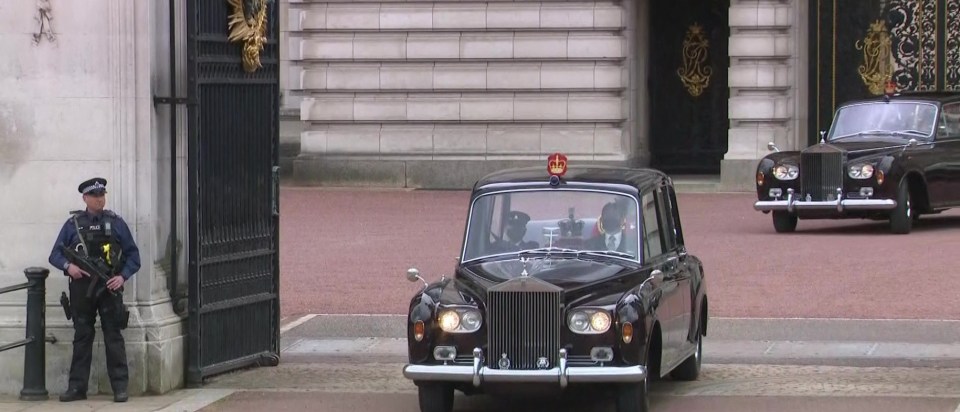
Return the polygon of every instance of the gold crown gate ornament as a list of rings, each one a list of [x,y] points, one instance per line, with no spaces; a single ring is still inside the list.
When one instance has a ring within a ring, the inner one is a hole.
[[[266,20],[267,12],[267,0],[227,0],[234,12],[228,17],[228,27],[230,31],[228,40],[232,42],[243,41],[242,57],[244,69],[247,73],[252,73],[262,66],[260,62],[260,52],[267,40],[266,34],[267,24]]]

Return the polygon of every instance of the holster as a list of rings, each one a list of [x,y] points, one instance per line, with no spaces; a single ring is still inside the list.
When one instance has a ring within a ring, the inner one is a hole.
[[[130,314],[126,306],[123,302],[121,297],[117,297],[117,301],[115,314],[116,318],[115,320],[118,326],[121,330],[128,328]]]
[[[72,320],[72,314],[70,302],[69,298],[65,292],[61,292],[60,302],[62,306],[66,316],[67,320]]]

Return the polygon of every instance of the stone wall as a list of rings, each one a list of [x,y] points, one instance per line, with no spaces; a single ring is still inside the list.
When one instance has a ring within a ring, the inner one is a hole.
[[[516,1],[390,2],[290,1],[287,18],[288,69],[285,73],[286,105],[298,108],[304,125],[299,156],[294,162],[294,178],[303,183],[341,185],[376,185],[418,187],[467,187],[482,174],[505,165],[537,163],[554,151],[564,152],[573,160],[624,162],[635,158],[630,126],[633,118],[628,95],[631,40],[627,34],[629,6],[619,2]]]
[[[130,365],[130,393],[161,393],[182,385],[183,327],[181,319],[172,312],[163,266],[169,222],[157,205],[169,203],[169,168],[164,172],[160,165],[170,162],[165,145],[153,136],[161,129],[153,103],[153,92],[161,75],[155,68],[167,49],[166,3],[119,0],[50,1],[39,0],[5,0],[0,3],[0,54],[6,57],[0,65],[0,177],[0,191],[9,195],[0,205],[0,221],[6,241],[0,252],[0,286],[24,282],[23,268],[30,266],[48,266],[47,259],[54,241],[70,210],[84,208],[76,186],[87,177],[102,176],[108,179],[108,208],[118,212],[129,224],[141,249],[142,269],[125,287],[125,300],[131,307],[131,327],[124,331]],[[47,389],[54,395],[65,389],[74,332],[59,306],[59,296],[68,286],[63,273],[52,268],[47,284],[46,326],[58,342],[47,344]],[[10,342],[24,338],[25,292],[0,295],[0,342]],[[17,394],[22,387],[23,348],[0,353],[0,393]],[[102,333],[97,334],[89,393],[109,392],[110,388],[105,372]]]

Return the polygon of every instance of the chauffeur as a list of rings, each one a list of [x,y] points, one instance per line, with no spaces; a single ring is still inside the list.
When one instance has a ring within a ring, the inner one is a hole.
[[[65,402],[86,399],[92,356],[92,347],[95,334],[95,319],[99,312],[106,350],[107,369],[116,402],[125,402],[128,398],[128,370],[124,339],[120,331],[126,327],[128,313],[123,303],[122,286],[141,268],[139,250],[125,221],[112,211],[105,210],[107,181],[102,178],[93,178],[81,183],[78,188],[87,209],[73,211],[61,229],[49,258],[49,263],[55,267],[62,269],[69,280],[70,309],[74,330],[73,353],[67,390],[60,397],[60,401]],[[72,263],[60,249],[61,245],[72,250],[79,251],[92,258],[101,257],[110,268],[109,279],[106,283]],[[100,282],[93,287],[103,291],[90,297],[86,294],[92,282]]]

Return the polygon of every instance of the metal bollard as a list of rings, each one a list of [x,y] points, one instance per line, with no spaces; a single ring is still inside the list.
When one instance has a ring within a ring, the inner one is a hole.
[[[46,364],[45,351],[46,340],[45,331],[45,281],[49,274],[49,270],[41,267],[29,267],[24,272],[30,284],[27,290],[27,311],[26,338],[30,341],[25,346],[23,388],[20,394],[20,400],[29,401],[48,400],[48,392],[45,385],[45,368]]]

